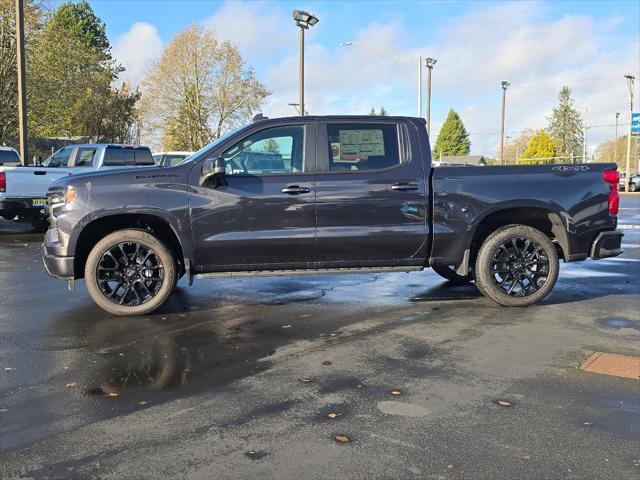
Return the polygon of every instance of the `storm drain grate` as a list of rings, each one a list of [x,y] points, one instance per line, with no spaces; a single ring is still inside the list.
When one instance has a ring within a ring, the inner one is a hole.
[[[580,369],[584,371],[626,378],[640,379],[640,357],[636,357],[624,355],[599,352],[595,352],[581,365]]]

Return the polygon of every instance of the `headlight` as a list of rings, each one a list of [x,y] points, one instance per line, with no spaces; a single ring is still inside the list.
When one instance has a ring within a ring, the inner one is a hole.
[[[52,191],[49,191],[49,204],[52,206],[57,206],[63,204],[69,204],[75,199],[76,195],[76,191],[73,186],[69,186],[65,189],[56,189]]]

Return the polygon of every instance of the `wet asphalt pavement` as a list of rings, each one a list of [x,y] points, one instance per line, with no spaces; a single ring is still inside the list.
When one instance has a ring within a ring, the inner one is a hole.
[[[74,294],[44,273],[39,254],[40,235],[28,233],[27,227],[0,221],[0,478],[244,478],[337,478],[640,479],[640,381],[583,372],[577,368],[593,351],[640,355],[640,198],[623,197],[619,222],[625,232],[623,256],[614,259],[563,264],[556,289],[542,304],[522,309],[502,308],[481,297],[473,285],[453,287],[432,272],[227,280],[197,280],[191,289],[183,281],[168,306],[154,316],[115,319],[94,306],[80,281]],[[347,435],[349,443],[336,443],[335,434]]]

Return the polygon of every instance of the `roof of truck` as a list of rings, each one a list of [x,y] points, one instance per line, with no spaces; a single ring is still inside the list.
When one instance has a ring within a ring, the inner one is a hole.
[[[130,148],[135,149],[142,148],[146,149],[150,149],[148,146],[140,145],[105,143],[87,143],[85,144],[71,144],[64,146],[67,147],[111,147]]]

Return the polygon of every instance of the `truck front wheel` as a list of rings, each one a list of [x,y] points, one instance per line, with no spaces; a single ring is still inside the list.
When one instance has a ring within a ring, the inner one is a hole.
[[[499,229],[490,235],[483,243],[477,256],[475,272],[477,288],[485,295],[503,306],[528,306],[543,300],[554,287],[557,280],[559,269],[559,260],[555,246],[543,232],[525,225],[510,225]]]
[[[95,303],[104,310],[114,315],[142,315],[150,313],[164,304],[173,291],[177,281],[176,266],[175,261],[170,251],[158,238],[143,230],[125,229],[111,233],[98,242],[90,252],[85,267],[85,280],[88,291]]]

